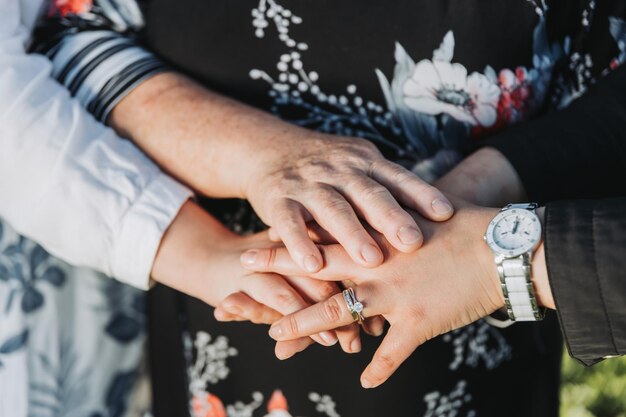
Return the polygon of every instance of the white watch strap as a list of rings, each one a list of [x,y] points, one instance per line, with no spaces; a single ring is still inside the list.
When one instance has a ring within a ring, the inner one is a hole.
[[[498,266],[507,312],[512,320],[519,321],[534,321],[541,320],[543,316],[538,308],[531,278],[529,256],[527,253],[516,258],[504,259]]]

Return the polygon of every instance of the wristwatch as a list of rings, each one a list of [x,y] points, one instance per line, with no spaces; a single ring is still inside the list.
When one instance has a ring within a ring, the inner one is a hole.
[[[489,224],[484,239],[494,254],[494,258],[499,275],[504,296],[506,312],[511,321],[538,321],[543,319],[546,309],[538,307],[531,277],[531,261],[533,252],[542,241],[542,230],[541,223],[535,212],[538,207],[537,203],[527,203],[525,204],[509,204],[498,213]],[[494,318],[488,321],[493,324]]]

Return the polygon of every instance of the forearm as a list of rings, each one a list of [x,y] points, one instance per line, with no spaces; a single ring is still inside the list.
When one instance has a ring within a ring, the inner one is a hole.
[[[207,279],[213,278],[210,273],[212,266],[219,264],[222,248],[228,246],[229,242],[234,241],[235,235],[227,229],[218,221],[192,201],[187,201],[165,233],[155,258],[150,277],[155,281],[196,297],[207,299]]]
[[[203,194],[214,197],[246,197],[248,182],[260,162],[262,154],[270,153],[287,140],[293,140],[310,132],[296,126],[281,121],[271,115],[208,90],[183,75],[171,72],[157,75],[134,90],[119,103],[113,111],[108,121],[118,132],[134,141],[163,168]]]
[[[491,207],[499,207],[512,202],[525,201],[526,195],[522,183],[514,168],[500,152],[492,148],[486,147],[480,149],[465,159],[451,171],[436,182],[435,186],[446,193],[456,196],[480,206]]]

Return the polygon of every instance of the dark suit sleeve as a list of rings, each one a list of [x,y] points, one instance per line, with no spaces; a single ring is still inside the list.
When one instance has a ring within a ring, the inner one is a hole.
[[[564,336],[570,355],[587,365],[592,365],[607,356],[626,354],[626,198],[597,200],[584,200],[549,203],[546,209],[545,240],[546,263],[551,287]]]
[[[493,137],[484,143],[491,146],[503,153],[516,169],[531,200],[541,202],[565,199],[594,198],[626,196],[626,66],[621,66],[612,73],[601,79],[583,96],[575,101],[567,108],[528,122]]]

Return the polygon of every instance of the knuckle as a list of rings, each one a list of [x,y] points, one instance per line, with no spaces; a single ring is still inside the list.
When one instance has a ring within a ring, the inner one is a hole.
[[[331,298],[322,303],[322,316],[325,321],[329,323],[333,323],[337,322],[341,319],[342,313],[341,307],[338,302],[335,298]]]
[[[322,204],[324,210],[336,212],[345,213],[352,211],[351,207],[344,199],[337,196],[328,196]]]
[[[410,181],[413,181],[417,180],[419,181],[417,176],[401,167],[396,165],[395,170],[392,176],[393,181],[397,183],[398,184],[404,184]]]
[[[318,291],[318,292],[320,299],[324,300],[329,298],[338,292],[338,288],[335,284],[326,282],[321,284],[320,285]]]
[[[429,196],[431,199],[437,197],[441,195],[441,192],[435,187],[429,184],[425,183],[421,183],[420,185],[422,188],[421,192]]]
[[[406,211],[402,209],[399,205],[393,204],[388,207],[385,211],[385,218],[391,223],[401,223],[405,224],[406,223],[413,224],[415,223],[413,219]]]
[[[289,234],[293,234],[299,232],[301,229],[301,223],[295,215],[290,215],[284,217],[281,221],[280,226],[284,233]]]
[[[395,359],[391,354],[387,353],[381,353],[377,358],[376,365],[373,369],[377,377],[382,378],[382,377],[395,369],[397,363]]]
[[[274,266],[275,261],[277,252],[277,248],[269,248],[267,249],[259,252],[259,262],[262,266],[266,268],[270,268]]]
[[[293,315],[288,317],[287,329],[290,333],[288,334],[291,336],[297,336],[300,334],[299,331],[299,324],[296,316]]]
[[[371,141],[358,138],[355,138],[360,140],[358,140],[354,142],[359,149],[361,149],[361,152],[365,154],[365,156],[377,156],[379,155],[379,151],[377,146],[373,143]]]
[[[381,186],[368,186],[360,191],[361,196],[360,197],[362,201],[367,202],[375,202],[381,200],[386,200],[389,194],[388,190]]]
[[[274,294],[274,301],[278,309],[285,310],[295,310],[299,304],[297,300],[293,294],[287,291],[281,291]]]

